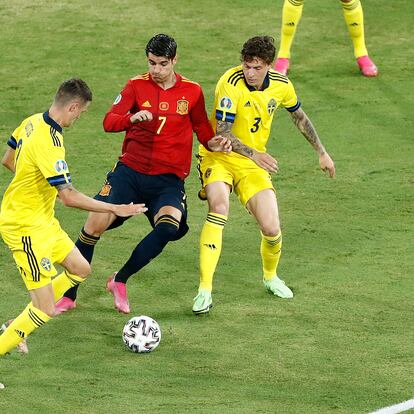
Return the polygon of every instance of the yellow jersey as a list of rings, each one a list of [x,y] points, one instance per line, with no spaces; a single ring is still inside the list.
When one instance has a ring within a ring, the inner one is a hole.
[[[71,183],[71,178],[65,158],[65,150],[63,144],[62,128],[46,112],[33,115],[24,120],[15,130],[8,141],[8,145],[15,150],[15,174],[3,197],[0,214],[0,232],[14,232],[27,234],[50,225],[54,219],[54,207],[57,195],[56,185]]]
[[[288,78],[272,69],[268,71],[261,90],[257,90],[247,84],[243,72],[241,65],[227,70],[217,83],[215,94],[214,112],[211,118],[212,128],[216,130],[216,120],[234,123],[231,132],[243,143],[260,152],[266,152],[266,146],[270,133],[272,121],[276,110],[279,106],[283,107],[292,112],[296,111],[300,106],[294,87]],[[208,151],[200,146],[200,155],[207,155]],[[230,156],[246,158],[238,154],[232,152]]]

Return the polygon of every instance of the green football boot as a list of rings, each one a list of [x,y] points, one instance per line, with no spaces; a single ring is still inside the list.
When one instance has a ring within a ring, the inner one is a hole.
[[[264,285],[267,290],[274,295],[275,295],[282,298],[291,298],[293,297],[293,293],[290,288],[286,286],[285,282],[282,280],[277,276],[276,276],[269,280],[263,280]]]
[[[203,289],[200,289],[198,294],[194,299],[194,304],[192,310],[194,314],[203,314],[208,313],[210,309],[213,305],[212,304],[212,299],[211,292],[208,291]]]

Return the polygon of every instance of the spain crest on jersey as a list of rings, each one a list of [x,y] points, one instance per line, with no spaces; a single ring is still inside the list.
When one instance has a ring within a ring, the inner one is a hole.
[[[182,99],[177,101],[177,110],[176,112],[181,115],[184,115],[188,114],[189,102],[190,101]]]

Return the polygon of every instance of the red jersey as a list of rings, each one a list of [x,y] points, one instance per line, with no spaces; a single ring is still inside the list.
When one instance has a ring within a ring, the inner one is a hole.
[[[192,156],[193,130],[197,135],[198,140],[208,149],[207,142],[215,135],[206,113],[204,96],[200,85],[176,74],[176,83],[166,91],[153,81],[149,73],[130,79],[104,118],[103,124],[105,132],[115,132],[126,131],[122,149],[122,154],[119,158],[124,164],[141,173],[152,175],[171,173],[184,179],[189,174]],[[147,110],[153,114],[153,120],[134,123],[130,123],[130,116],[141,110]]]

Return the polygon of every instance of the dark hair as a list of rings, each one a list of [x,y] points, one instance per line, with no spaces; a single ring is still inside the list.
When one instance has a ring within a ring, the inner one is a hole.
[[[59,87],[56,93],[55,97],[55,101],[61,104],[65,104],[72,100],[76,98],[80,98],[83,102],[87,102],[92,101],[92,93],[90,89],[86,83],[82,79],[76,78],[72,78],[63,82]]]
[[[261,59],[269,65],[274,61],[276,49],[275,51],[274,38],[269,36],[257,36],[252,38],[251,38],[245,42],[242,49],[241,54],[242,61],[251,62],[255,57]]]
[[[177,44],[173,38],[167,35],[163,34],[157,34],[149,40],[146,46],[145,50],[147,57],[150,52],[156,56],[164,56],[170,59],[172,59],[176,56]]]

